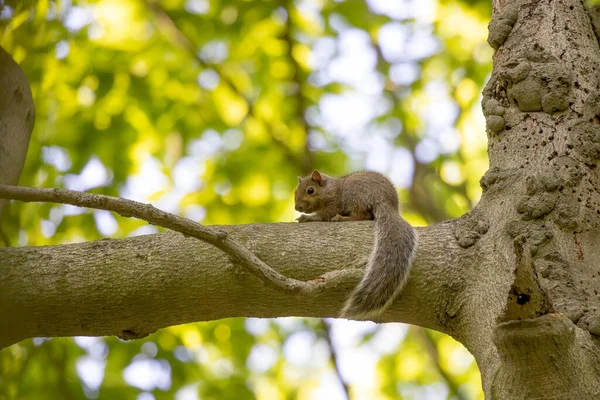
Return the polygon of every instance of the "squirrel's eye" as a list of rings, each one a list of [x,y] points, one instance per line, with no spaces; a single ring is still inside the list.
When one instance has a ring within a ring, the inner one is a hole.
[[[307,189],[307,194],[313,194],[314,192],[314,188],[310,187],[308,188]]]

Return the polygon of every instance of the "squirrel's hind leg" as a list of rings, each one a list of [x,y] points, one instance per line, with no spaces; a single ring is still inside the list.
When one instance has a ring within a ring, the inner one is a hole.
[[[362,212],[362,213],[347,215],[349,216],[345,216],[338,214],[331,219],[331,221],[337,222],[350,221],[369,220],[373,219],[372,215],[370,213],[366,212]]]

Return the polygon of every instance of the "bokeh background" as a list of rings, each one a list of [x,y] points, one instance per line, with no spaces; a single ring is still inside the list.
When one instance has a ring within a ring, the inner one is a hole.
[[[414,225],[426,225],[462,215],[476,204],[480,195],[479,178],[488,167],[484,122],[479,103],[481,89],[491,69],[492,50],[485,41],[491,11],[489,1],[449,0],[204,0],[0,1],[0,44],[19,62],[29,78],[38,116],[21,182],[22,186],[61,187],[128,198],[145,202],[205,224],[238,224],[294,220],[293,195],[297,177],[317,168],[334,175],[365,168],[383,172],[398,186],[405,218]],[[124,342],[115,338],[38,338],[22,342],[0,352],[0,399],[140,399],[483,399],[478,369],[467,349],[446,335],[409,325],[294,318],[274,319],[232,319],[170,327],[139,341]],[[160,230],[139,220],[120,218],[111,213],[53,204],[12,204],[3,227],[4,246],[39,246],[154,233]]]

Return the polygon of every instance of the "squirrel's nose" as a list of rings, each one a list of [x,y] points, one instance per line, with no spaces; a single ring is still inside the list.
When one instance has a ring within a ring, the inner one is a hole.
[[[296,206],[295,204],[295,210],[299,212],[303,212],[303,208],[302,206],[297,204]]]

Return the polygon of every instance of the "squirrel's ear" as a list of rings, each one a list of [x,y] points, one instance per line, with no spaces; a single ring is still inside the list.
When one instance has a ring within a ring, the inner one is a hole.
[[[311,178],[313,181],[317,183],[321,186],[323,185],[323,178],[319,171],[315,170],[312,173]]]
[[[303,178],[300,176],[298,176],[297,178],[299,185],[301,183]]]

